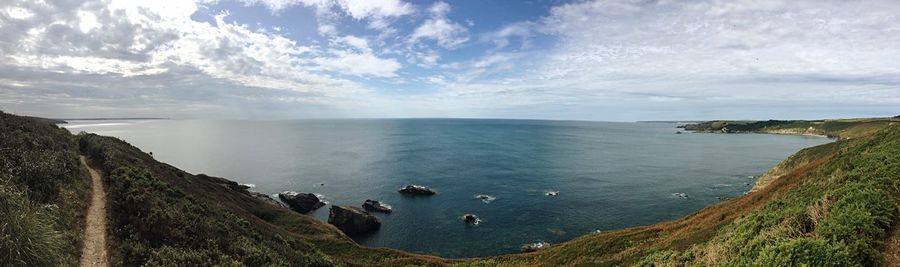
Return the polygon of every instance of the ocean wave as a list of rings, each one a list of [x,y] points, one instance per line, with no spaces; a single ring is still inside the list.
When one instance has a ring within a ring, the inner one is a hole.
[[[84,124],[66,125],[62,125],[61,127],[69,129],[73,129],[91,127],[100,127],[115,126],[119,126],[130,125],[134,123],[95,123],[93,124]]]
[[[488,195],[481,194],[479,195],[475,195],[475,199],[479,199],[486,204],[496,200],[496,197]]]

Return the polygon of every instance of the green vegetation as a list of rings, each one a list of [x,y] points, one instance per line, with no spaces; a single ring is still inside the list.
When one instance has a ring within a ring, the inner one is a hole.
[[[860,137],[870,135],[883,128],[893,122],[898,122],[897,118],[866,118],[860,119],[818,120],[806,121],[808,120],[778,120],[756,121],[711,121],[692,124],[687,124],[683,126],[686,130],[704,132],[741,133],[749,132],[791,134],[823,135],[834,138],[843,139]]]
[[[333,266],[340,265],[308,243],[286,233],[265,231],[265,227],[256,225],[228,210],[207,201],[202,201],[157,177],[160,173],[153,170],[152,166],[161,164],[140,155],[130,155],[130,147],[120,141],[90,134],[81,134],[79,139],[82,150],[98,163],[105,174],[103,182],[107,185],[111,234],[115,237],[113,255],[116,265],[136,266],[145,264],[174,266],[193,265],[200,263],[213,263],[225,265],[270,266]],[[246,196],[243,192],[215,183],[210,183],[201,186],[214,186]],[[178,171],[179,179],[203,179]]]
[[[264,266],[412,266],[435,265],[479,266],[523,266],[628,265],[653,266],[870,266],[897,263],[899,249],[897,223],[900,216],[900,124],[888,119],[860,119],[856,120],[741,122],[749,131],[789,133],[795,129],[811,129],[839,137],[840,141],[802,150],[772,169],[750,194],[713,205],[683,218],[647,226],[591,234],[535,252],[471,259],[446,259],[391,250],[360,247],[335,228],[307,215],[299,214],[258,198],[231,180],[203,175],[193,175],[154,160],[151,156],[118,139],[90,134],[73,135],[44,121],[0,114],[0,164],[0,263],[11,265],[77,265],[83,216],[89,189],[86,171],[78,162],[78,153],[87,155],[102,172],[107,191],[111,261],[114,265],[185,266],[205,265]],[[717,122],[703,127],[731,127],[735,122]]]
[[[80,255],[85,209],[90,192],[87,174],[79,162],[75,139],[65,129],[60,129],[47,121],[21,117],[0,112],[0,219],[0,265],[30,265],[34,266],[77,265]]]

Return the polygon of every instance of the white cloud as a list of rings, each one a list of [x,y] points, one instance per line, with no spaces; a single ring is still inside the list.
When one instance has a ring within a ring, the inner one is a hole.
[[[519,22],[507,25],[496,31],[482,35],[481,40],[483,42],[490,42],[495,44],[497,48],[506,48],[510,43],[510,39],[517,36],[521,42],[520,48],[525,49],[529,48],[529,39],[534,35],[533,30],[538,26],[532,22],[527,21],[525,22]]]
[[[62,111],[109,112],[136,110],[147,113],[160,108],[202,114],[278,114],[288,117],[302,116],[290,112],[341,116],[471,116],[609,119],[623,110],[664,115],[694,117],[750,107],[777,115],[800,107],[833,106],[876,107],[900,105],[900,9],[900,5],[888,0],[838,1],[718,1],[636,1],[624,0],[578,1],[553,7],[547,17],[512,23],[486,31],[450,19],[453,9],[449,3],[437,2],[415,15],[416,7],[404,1],[289,0],[246,0],[246,4],[263,5],[276,13],[296,5],[316,9],[318,37],[297,36],[294,28],[233,22],[226,12],[209,22],[190,19],[207,11],[192,1],[142,1],[106,0],[48,2],[20,0],[7,0],[0,9],[0,102],[42,110],[55,107]],[[410,95],[379,94],[381,82],[422,90]],[[472,47],[488,47],[481,55],[449,54],[469,41],[472,35],[478,38]],[[360,22],[379,33],[369,36],[366,31],[341,32],[337,25]]]
[[[304,6],[316,9],[320,23],[319,32],[325,35],[329,35],[334,34],[336,29],[328,21],[337,16],[343,15],[347,15],[356,20],[369,20],[369,27],[378,30],[389,30],[389,26],[393,19],[399,17],[411,14],[415,12],[415,8],[412,4],[399,0],[238,0],[247,5],[263,5],[273,12],[278,13],[285,9],[295,6]]]
[[[850,3],[835,1],[658,1],[578,1],[552,8],[549,16],[538,20],[513,23],[482,35],[480,41],[494,43],[500,51],[517,38],[523,42],[524,56],[489,51],[481,58],[456,67],[458,72],[446,74],[447,84],[435,94],[408,101],[429,103],[422,105],[447,107],[446,112],[471,112],[504,116],[536,117],[540,110],[552,110],[551,116],[589,119],[597,114],[612,119],[610,112],[619,113],[624,109],[645,112],[640,115],[626,115],[620,119],[645,119],[660,110],[678,110],[673,113],[658,113],[659,117],[704,117],[710,114],[730,114],[744,110],[744,117],[775,118],[798,116],[795,110],[841,106],[851,110],[900,104],[900,57],[900,16],[900,6],[890,1],[865,1]],[[535,50],[525,44],[531,38],[549,38],[556,40],[550,48]]]
[[[356,19],[374,18],[397,17],[410,14],[414,12],[414,9],[412,5],[399,0],[339,0],[338,3],[352,17]]]
[[[11,19],[20,20],[31,18],[34,14],[30,11],[26,9],[19,7],[8,7],[3,10],[3,14]]]
[[[360,51],[366,52],[370,52],[372,51],[366,39],[351,35],[347,35],[334,40],[338,43],[348,45]]]
[[[447,16],[451,8],[449,4],[439,1],[434,4],[428,9],[431,17],[425,21],[413,31],[409,38],[410,42],[414,43],[422,39],[431,40],[436,41],[438,45],[448,49],[452,49],[456,48],[469,40],[468,33],[468,28],[450,20]]]
[[[401,64],[393,59],[382,59],[370,53],[340,53],[337,57],[327,58],[319,58],[314,61],[329,70],[339,71],[364,76],[364,75],[380,77],[393,77],[397,76],[396,71],[400,69]]]
[[[12,9],[0,6],[0,10],[25,10],[13,12],[33,14],[21,17],[14,23],[0,23],[0,59],[0,79],[20,86],[10,86],[4,97],[29,98],[33,101],[48,103],[68,99],[76,101],[71,95],[88,95],[82,101],[90,101],[94,105],[107,105],[112,102],[95,102],[115,95],[124,109],[132,101],[148,101],[152,99],[172,103],[184,103],[189,106],[205,100],[198,95],[216,96],[218,100],[206,98],[207,105],[219,105],[209,101],[218,101],[228,98],[245,103],[257,101],[262,96],[270,96],[272,101],[290,100],[294,103],[317,106],[322,110],[343,106],[364,99],[373,91],[348,79],[349,76],[379,77],[394,77],[402,65],[394,59],[380,57],[373,52],[365,38],[346,36],[336,39],[337,46],[328,49],[312,45],[302,45],[277,33],[272,33],[263,28],[256,31],[245,25],[225,21],[228,13],[217,15],[212,23],[195,21],[190,18],[199,9],[195,3],[184,1],[169,3],[124,1],[71,3],[55,5],[23,1],[14,3]],[[291,110],[305,109],[298,106]]]

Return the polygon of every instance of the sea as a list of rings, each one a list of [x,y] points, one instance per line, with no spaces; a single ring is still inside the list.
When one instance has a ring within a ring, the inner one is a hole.
[[[337,119],[331,120],[132,120],[76,121],[61,125],[75,133],[83,131],[120,138],[153,155],[156,159],[195,174],[202,173],[222,177],[253,186],[252,190],[268,194],[289,191],[316,193],[331,205],[360,206],[367,199],[378,200],[394,208],[391,214],[374,213],[383,224],[379,231],[354,238],[360,245],[392,248],[453,258],[483,256],[517,252],[523,244],[540,242],[559,243],[590,233],[651,224],[679,218],[726,199],[741,196],[750,190],[758,176],[798,150],[830,142],[822,137],[761,134],[677,133],[677,123],[646,123],[482,119]],[[429,186],[438,193],[429,197],[411,197],[398,194],[398,188],[411,184]],[[466,225],[462,219],[463,214],[476,214],[482,221],[477,225]],[[309,214],[327,222],[329,205]]]

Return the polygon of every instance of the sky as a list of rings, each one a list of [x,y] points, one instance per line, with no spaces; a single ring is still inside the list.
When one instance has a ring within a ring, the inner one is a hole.
[[[900,115],[900,0],[833,1],[829,0],[639,0],[558,1],[554,0],[491,1],[325,0],[213,0],[145,1],[119,0],[0,0],[0,111],[59,118],[86,117],[155,117],[209,119],[379,118],[445,117],[468,118],[511,118],[618,121],[651,120],[754,119],[809,119]]]

